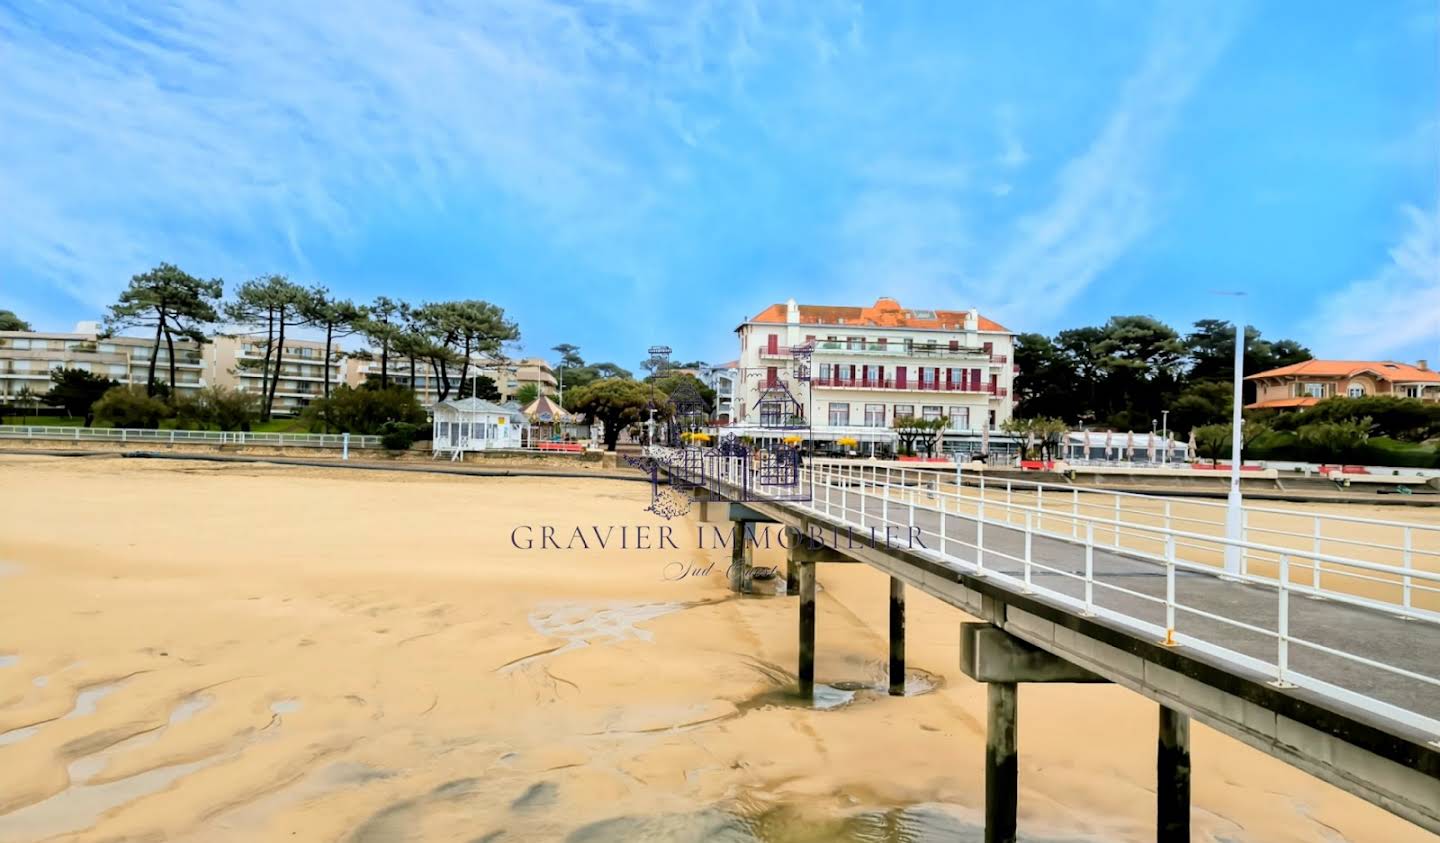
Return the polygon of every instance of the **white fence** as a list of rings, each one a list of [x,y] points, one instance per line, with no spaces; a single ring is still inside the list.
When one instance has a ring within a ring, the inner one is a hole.
[[[206,444],[241,446],[343,448],[347,438],[345,434],[278,433],[193,430],[151,430],[143,429],[0,425],[0,439],[15,439],[84,442],[119,442],[141,444]],[[353,448],[380,448],[381,436],[348,435],[348,447]]]
[[[952,567],[1129,627],[1157,640],[1192,647],[1269,677],[1279,687],[1301,686],[1421,729],[1440,739],[1440,720],[1376,698],[1364,682],[1321,678],[1291,667],[1292,649],[1413,682],[1428,693],[1440,692],[1434,662],[1422,666],[1400,654],[1376,652],[1362,634],[1338,644],[1301,637],[1290,627],[1291,603],[1297,597],[1362,606],[1419,623],[1440,623],[1440,525],[1325,514],[1272,507],[1246,507],[1245,533],[1239,541],[1225,537],[1223,504],[966,476],[961,484],[952,472],[818,461],[800,470],[800,483],[808,489],[802,500],[779,498],[774,502],[815,513],[835,523],[864,530],[892,527],[907,537],[919,529],[925,553]],[[1237,591],[1234,598],[1187,598],[1177,592],[1177,573],[1240,589],[1262,587],[1261,593]],[[769,490],[738,464],[724,466],[714,479],[763,501]],[[1164,583],[1146,591],[1135,577],[1117,573],[1116,563],[1145,566]],[[1071,544],[1075,555],[1064,558],[1032,551],[1034,538]],[[1239,548],[1241,572],[1223,573],[1227,549]],[[1260,651],[1236,643],[1248,634],[1262,642]],[[1110,554],[1107,564],[1096,566],[1097,553]],[[1116,601],[1130,601],[1130,611],[1116,609]],[[1261,604],[1268,619],[1255,616]]]
[[[866,466],[820,465],[802,472],[813,492],[806,508],[854,526],[886,525],[908,530],[929,522],[930,550],[959,568],[1013,582],[1018,590],[1041,594],[1090,614],[1110,617],[1163,639],[1196,647],[1268,674],[1279,687],[1303,686],[1374,710],[1440,737],[1440,721],[1367,696],[1365,687],[1341,687],[1290,668],[1291,647],[1328,655],[1420,683],[1440,693],[1440,678],[1381,661],[1384,655],[1364,650],[1344,650],[1298,636],[1289,628],[1291,597],[1300,596],[1360,605],[1419,622],[1440,623],[1440,525],[1314,514],[1267,507],[1246,507],[1246,535],[1237,542],[1224,537],[1223,522],[1175,511],[1193,501],[990,479],[984,489],[953,485],[935,472]],[[1218,606],[1188,604],[1176,596],[1176,572],[1219,575],[1228,547],[1239,547],[1243,568],[1230,579],[1274,589],[1275,628],[1267,628]],[[1096,573],[1093,564],[1096,549],[1119,553],[1128,559],[1154,563],[1166,579],[1164,595],[1148,594]],[[1224,637],[1197,635],[1186,629],[1184,618],[1201,618],[1272,639],[1272,657],[1260,659],[1237,652]],[[1082,551],[1083,567],[1078,573],[1064,560],[1041,560],[1029,551],[1033,535],[1070,542]],[[1096,594],[1120,593],[1163,610],[1163,625],[1100,606]],[[985,527],[1019,530],[1025,551],[1011,554],[985,538]],[[945,526],[948,519],[960,519],[976,526],[974,542],[952,538]],[[1257,513],[1314,524],[1311,534],[1293,531],[1284,522],[1259,527]],[[1074,581],[1078,596],[1037,584],[1036,574]],[[996,561],[1019,566],[1020,576],[1009,576],[992,568]],[[1202,506],[1224,508],[1224,504],[1203,501]]]

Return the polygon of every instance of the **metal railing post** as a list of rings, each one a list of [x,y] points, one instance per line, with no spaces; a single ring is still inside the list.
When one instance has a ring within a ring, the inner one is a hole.
[[[1240,573],[1243,578],[1248,572],[1248,533],[1249,511],[1242,509],[1241,516],[1241,541],[1243,542],[1240,548]]]
[[[977,520],[976,524],[977,536],[977,568],[983,568],[984,531],[985,521],[985,503],[983,495],[977,506]]]
[[[1411,573],[1413,569],[1412,546],[1412,529],[1408,526],[1403,528],[1402,565],[1404,572],[1402,579],[1402,604],[1405,610],[1412,609],[1412,578]]]
[[[1093,571],[1094,545],[1093,521],[1086,524],[1085,565],[1085,604],[1084,615],[1089,616],[1093,615],[1093,586],[1094,582]]]
[[[1176,570],[1175,539],[1173,535],[1167,534],[1166,539],[1166,591],[1165,604],[1166,614],[1165,618],[1166,634],[1165,643],[1173,646],[1175,644],[1173,636],[1175,628],[1175,574]]]
[[[1283,552],[1279,556],[1279,595],[1277,641],[1277,679],[1271,684],[1283,688],[1295,687],[1286,678],[1288,670],[1289,608],[1288,598],[1289,594],[1289,555]]]
[[[1037,484],[1036,489],[1036,507],[1039,512],[1036,522],[1036,528],[1043,531],[1043,515],[1044,511],[1043,496],[1043,486]]]
[[[945,504],[945,500],[942,496],[939,500],[940,506],[940,551],[942,556],[948,555],[947,550],[948,539],[947,534],[947,508]]]
[[[1072,490],[1072,538],[1078,537],[1079,531],[1079,488]]]
[[[1321,592],[1322,563],[1320,558],[1322,539],[1322,524],[1319,515],[1313,517],[1313,553],[1312,586],[1315,593],[1313,596],[1319,599],[1323,599]]]
[[[1033,513],[1025,511],[1024,556],[1024,591],[1029,594],[1032,590],[1032,563]]]

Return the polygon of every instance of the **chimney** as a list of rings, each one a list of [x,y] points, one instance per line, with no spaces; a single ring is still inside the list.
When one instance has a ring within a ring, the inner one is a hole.
[[[1424,359],[1421,359],[1416,362],[1416,368],[1422,371],[1429,371],[1428,366],[1428,361]]]
[[[800,311],[796,300],[792,297],[786,301],[787,316],[786,321],[791,324],[798,324],[800,320]]]
[[[978,309],[972,308],[966,313],[964,327],[966,331],[978,331],[979,318]]]

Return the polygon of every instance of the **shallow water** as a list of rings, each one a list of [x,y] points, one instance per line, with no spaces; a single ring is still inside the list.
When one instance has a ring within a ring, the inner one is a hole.
[[[689,814],[673,814],[645,817],[619,817],[584,826],[565,837],[567,843],[713,843],[919,843],[981,843],[984,829],[966,809],[946,805],[924,804],[880,810],[865,810],[842,815],[826,816],[784,805],[747,810],[742,808],[712,808]],[[1020,835],[1020,839],[1037,843],[1098,843],[1098,838],[1067,838]]]
[[[165,725],[133,736],[70,762],[66,768],[70,783],[66,789],[48,798],[0,816],[0,843],[43,839],[88,828],[105,813],[121,805],[162,790],[181,778],[219,762],[228,756],[221,754],[191,762],[159,767],[108,782],[93,785],[89,782],[104,771],[112,760],[127,752],[153,744],[161,738],[169,727],[189,720],[214,702],[210,696],[198,695],[181,700],[171,711]],[[121,683],[90,688],[83,707],[78,699],[71,715],[93,713],[95,703]]]

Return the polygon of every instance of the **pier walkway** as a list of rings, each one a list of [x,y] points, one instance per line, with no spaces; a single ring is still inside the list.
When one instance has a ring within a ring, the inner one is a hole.
[[[1167,501],[1134,494],[1120,505],[1075,499],[1057,511],[1042,489],[991,491],[983,498],[944,470],[898,471],[859,464],[819,464],[800,469],[795,483],[772,483],[745,460],[713,462],[702,472],[671,462],[671,484],[692,488],[708,507],[723,506],[735,525],[737,569],[749,564],[742,531],[746,522],[770,521],[792,528],[790,586],[800,593],[800,690],[813,683],[815,563],[861,561],[891,574],[891,674],[904,676],[904,586],[916,587],[987,623],[963,625],[959,649],[966,674],[991,685],[991,740],[987,758],[987,840],[1014,840],[1016,687],[1034,681],[1111,681],[1160,702],[1156,839],[1188,840],[1190,717],[1299,767],[1440,834],[1440,577],[1439,528],[1382,521],[1404,540],[1353,541],[1367,523],[1362,517],[1314,527],[1324,540],[1276,528],[1250,530],[1238,541],[1171,515]],[[1132,517],[1139,510],[1166,517]]]

